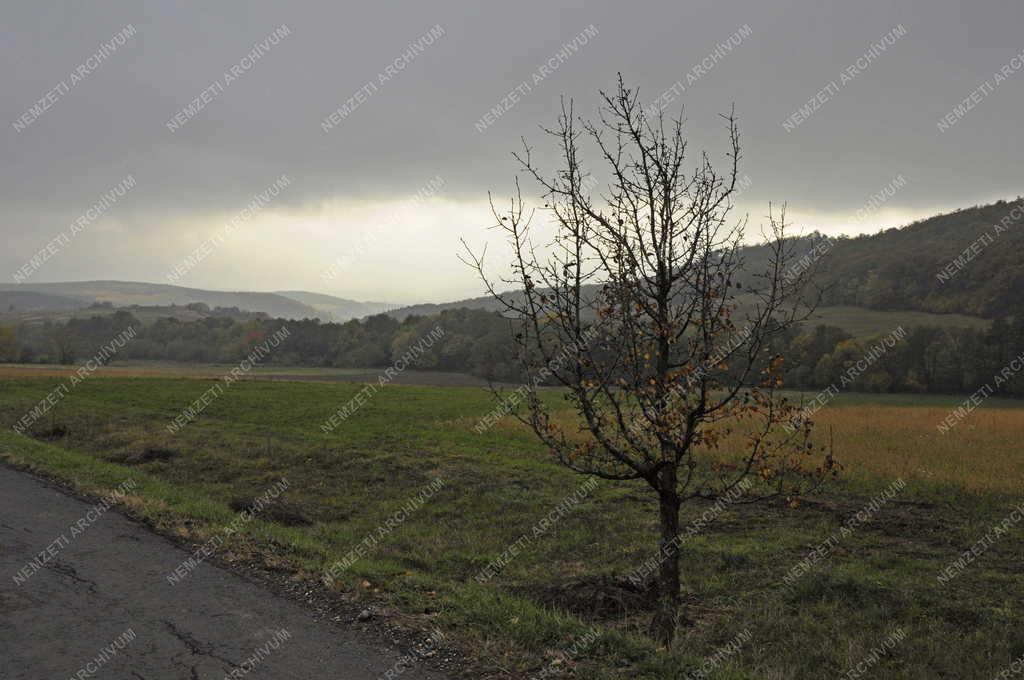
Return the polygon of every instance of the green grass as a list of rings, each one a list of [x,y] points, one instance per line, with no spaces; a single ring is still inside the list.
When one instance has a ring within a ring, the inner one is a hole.
[[[221,378],[237,368],[238,364],[193,363],[146,360],[114,361],[99,367],[93,377],[118,378],[183,378],[216,379]],[[374,383],[380,379],[382,368],[354,368],[287,366],[270,364],[254,366],[244,376],[244,380],[267,380]],[[445,387],[486,387],[488,380],[463,373],[408,369],[394,375],[390,383],[398,385],[425,385]],[[35,378],[56,378],[67,377],[76,372],[79,367],[72,365],[46,364],[0,364],[0,379]]]
[[[900,326],[907,328],[926,326],[985,329],[991,324],[991,320],[959,314],[943,314],[915,311],[887,311],[848,306],[829,306],[818,308],[806,324],[811,325],[823,324],[840,328],[857,338],[865,338],[890,333]]]
[[[319,425],[363,388],[352,384],[238,382],[174,437],[164,427],[213,383],[198,379],[98,378],[81,383],[34,427],[35,440],[6,430],[0,433],[0,455],[10,462],[58,476],[86,490],[112,489],[129,477],[139,483],[127,504],[161,529],[201,541],[232,521],[231,503],[257,497],[283,478],[288,479],[287,504],[305,523],[285,522],[269,512],[230,540],[223,553],[257,556],[314,581],[437,478],[444,486],[340,576],[339,597],[356,598],[377,590],[408,625],[437,626],[473,658],[472,673],[524,673],[542,670],[556,652],[595,632],[597,639],[568,664],[579,678],[681,678],[743,631],[749,639],[711,671],[715,679],[838,677],[899,628],[907,637],[870,669],[872,677],[916,679],[992,677],[1024,651],[1024,572],[1020,524],[945,587],[936,576],[1022,500],[981,476],[969,488],[945,477],[908,476],[908,486],[870,522],[848,537],[792,588],[783,587],[784,574],[894,480],[887,460],[857,459],[859,468],[796,510],[777,504],[730,508],[683,548],[685,626],[674,650],[660,650],[644,634],[649,612],[646,595],[625,589],[623,578],[654,553],[655,505],[642,486],[602,482],[570,513],[536,537],[494,578],[481,584],[474,578],[586,480],[556,465],[525,430],[505,422],[480,435],[471,428],[493,405],[483,390],[386,386],[337,429],[324,434]],[[0,380],[0,423],[8,427],[60,382],[54,378]],[[870,398],[841,395],[826,411],[840,414],[918,406],[940,411],[961,397]],[[1024,457],[1012,433],[1024,431],[1024,411],[1017,409],[995,421],[1012,430],[990,454],[1007,457],[1019,471]],[[685,509],[684,525],[707,509],[694,504]],[[146,456],[153,449],[171,450],[171,458]],[[910,439],[895,444],[912,449],[920,444]]]

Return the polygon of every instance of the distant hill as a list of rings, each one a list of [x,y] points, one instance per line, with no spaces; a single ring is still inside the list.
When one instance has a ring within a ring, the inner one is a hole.
[[[278,295],[284,296],[309,306],[321,313],[321,318],[327,321],[336,321],[340,322],[386,312],[397,307],[393,304],[374,302],[361,302],[319,293],[304,291],[278,291]]]
[[[424,303],[391,309],[386,313],[400,321],[412,315],[421,316],[427,316],[437,314],[445,310],[461,308],[476,309],[482,309],[492,311],[503,311],[501,305],[489,296],[484,296],[445,303]]]
[[[27,290],[0,290],[0,313],[15,312],[77,309],[87,307],[90,303],[74,298],[53,294]]]
[[[111,302],[115,307],[185,305],[195,302],[201,302],[212,307],[236,307],[242,310],[265,313],[272,317],[292,319],[321,318],[324,314],[311,306],[289,297],[274,293],[242,292],[226,292],[187,288],[172,285],[114,281],[88,281],[80,282],[0,284],[0,293],[22,292],[35,293],[67,298],[71,308],[86,306],[95,302]]]
[[[229,318],[241,321],[270,318],[265,314],[229,308],[218,308],[213,310],[192,304],[188,306],[144,306],[132,305],[125,307],[114,307],[101,302],[89,306],[50,308],[0,308],[0,324],[40,324],[45,322],[58,323],[65,323],[72,319],[85,319],[111,316],[120,311],[126,311],[145,325],[149,325],[161,319],[172,318],[184,322],[191,322],[212,317]],[[6,294],[0,292],[0,300]]]
[[[955,313],[987,317],[1012,316],[1024,312],[1024,199],[958,210],[872,235],[840,239],[821,261],[819,281],[826,289],[826,303],[889,310],[905,309],[942,313]]]

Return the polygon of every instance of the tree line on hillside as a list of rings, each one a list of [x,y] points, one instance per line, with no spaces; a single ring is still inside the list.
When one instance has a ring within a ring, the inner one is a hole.
[[[418,356],[412,367],[418,370],[459,372],[494,381],[519,382],[528,376],[521,375],[508,319],[494,312],[461,308],[426,316],[410,316],[400,321],[383,314],[343,323],[321,323],[315,320],[254,319],[242,320],[224,316],[185,321],[167,317],[145,326],[127,310],[60,323],[50,322],[0,326],[0,362],[72,364],[85,362],[130,326],[136,328],[136,337],[117,353],[115,360],[156,360],[180,362],[232,364],[241,361],[262,341],[284,327],[290,332],[286,340],[261,363],[278,365],[353,368],[385,368],[438,327],[444,333]],[[863,359],[881,338],[855,338],[839,328],[823,325],[792,329],[775,337],[773,350],[785,357],[784,386],[799,389],[822,389],[834,384],[866,392],[968,393],[983,387],[1024,352],[1024,315],[1012,321],[996,319],[988,329],[920,327],[908,328],[899,341],[864,366]],[[1024,396],[1024,375],[1013,375],[992,390],[1006,396]]]

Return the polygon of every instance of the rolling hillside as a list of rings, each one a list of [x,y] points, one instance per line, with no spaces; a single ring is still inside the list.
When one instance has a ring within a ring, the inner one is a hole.
[[[488,296],[467,299],[445,303],[426,303],[397,308],[386,312],[391,316],[401,321],[410,316],[430,316],[446,310],[462,308],[475,309],[482,309],[492,311],[501,311],[501,306],[492,298]]]
[[[265,313],[270,316],[290,319],[317,318],[323,316],[322,312],[297,300],[276,293],[226,292],[187,288],[172,285],[113,281],[90,281],[82,282],[19,284],[0,284],[0,293],[25,292],[56,296],[68,299],[70,304],[80,307],[97,302],[109,302],[116,307],[124,307],[132,305],[151,306],[183,305],[199,302],[215,307],[235,307],[248,311]],[[54,310],[60,307],[47,307]]]
[[[65,296],[28,290],[0,290],[0,312],[38,311],[49,310],[71,310],[87,307],[89,303],[85,301]]]
[[[318,318],[324,321],[346,321],[384,312],[396,307],[387,303],[357,301],[324,294],[305,291],[259,292],[229,292],[180,287],[173,285],[115,281],[75,282],[20,284],[0,284],[0,310],[21,311],[71,310],[83,308],[98,302],[108,302],[117,307],[139,306],[150,307],[174,305],[183,307],[189,303],[200,302],[212,307],[235,307],[244,311],[264,313],[272,317],[292,319]]]
[[[381,313],[396,307],[392,304],[375,302],[362,302],[319,293],[304,291],[280,291],[276,294],[292,299],[309,306],[321,313],[321,318],[327,321],[336,321],[340,322]]]
[[[1020,314],[1024,302],[1024,199],[964,209],[919,221],[905,227],[867,236],[837,239],[833,248],[822,258],[819,281],[826,290],[826,304],[847,305],[886,310],[913,310],[942,313],[955,313],[992,318]]]

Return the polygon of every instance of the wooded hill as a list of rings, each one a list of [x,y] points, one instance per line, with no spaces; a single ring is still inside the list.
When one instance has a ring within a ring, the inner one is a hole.
[[[919,221],[902,228],[890,229],[874,235],[835,239],[833,247],[821,259],[817,282],[826,290],[824,302],[830,305],[854,305],[873,309],[914,310],[942,313],[958,313],[992,318],[1017,315],[1024,304],[1024,215],[1024,199],[1011,202],[1002,201],[989,205],[965,209]]]

